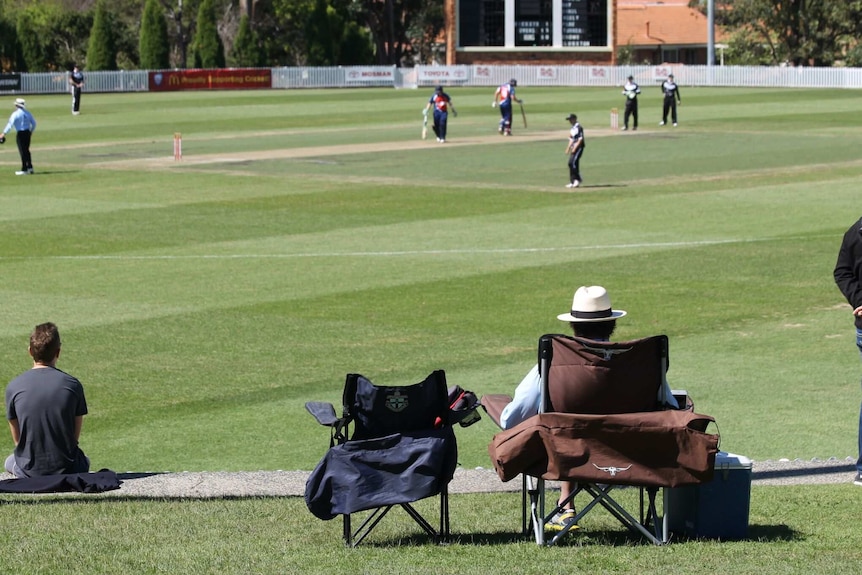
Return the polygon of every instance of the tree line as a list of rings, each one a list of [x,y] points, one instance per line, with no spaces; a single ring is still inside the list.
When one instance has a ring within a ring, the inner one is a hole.
[[[862,0],[714,0],[715,22],[727,31],[728,35],[725,63],[739,65],[845,66],[862,67]],[[707,13],[707,0],[691,0],[689,4]]]
[[[444,26],[443,0],[0,0],[0,72],[38,72],[68,70],[76,63],[92,70],[245,67],[368,65],[411,65],[443,58],[437,41]],[[716,23],[726,31],[725,63],[731,65],[862,66],[862,0],[714,0]],[[690,4],[706,13],[708,0],[690,0]]]
[[[443,0],[236,0],[0,0],[0,72],[41,72],[71,69],[74,63],[92,70],[246,67],[367,65],[410,65],[431,60],[436,41],[443,26]]]

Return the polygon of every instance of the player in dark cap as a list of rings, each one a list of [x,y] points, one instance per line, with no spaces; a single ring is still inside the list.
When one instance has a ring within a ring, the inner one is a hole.
[[[84,76],[76,63],[69,77],[69,82],[72,92],[73,97],[72,104],[72,114],[76,115],[80,114],[81,93],[84,83]]]
[[[633,130],[637,130],[638,126],[638,103],[637,99],[641,91],[638,85],[634,80],[634,76],[629,75],[621,93],[626,97],[624,116],[624,124],[622,130],[628,130],[630,117],[633,119]]]
[[[576,188],[580,186],[582,182],[579,165],[585,146],[585,142],[584,131],[575,114],[569,114],[566,119],[570,122],[571,126],[568,145],[565,152],[568,156],[569,176],[570,182],[565,186],[568,188]]]
[[[670,110],[673,126],[677,127],[677,102],[681,103],[681,98],[678,85],[675,83],[673,74],[669,74],[667,79],[661,84],[661,89],[664,96],[663,101],[663,115],[662,120],[659,125],[664,126],[667,122],[668,113]]]

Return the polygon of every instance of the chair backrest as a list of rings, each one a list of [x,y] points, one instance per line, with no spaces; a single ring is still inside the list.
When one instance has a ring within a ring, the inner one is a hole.
[[[353,439],[365,439],[399,433],[428,430],[448,424],[449,404],[445,373],[442,369],[433,372],[422,382],[406,386],[377,386],[360,374],[347,374],[343,397],[344,417],[351,419],[354,423]]]
[[[590,414],[612,414],[651,411],[659,409],[658,394],[663,383],[668,364],[668,337],[661,335],[625,342],[601,342],[570,336],[550,334],[541,337],[539,344],[540,370],[543,388],[543,412],[554,412]]]

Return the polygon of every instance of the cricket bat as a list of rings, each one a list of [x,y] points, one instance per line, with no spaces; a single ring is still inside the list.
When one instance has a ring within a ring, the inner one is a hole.
[[[522,103],[519,103],[521,113],[523,121],[524,128],[526,129],[527,127],[527,121],[525,112],[524,107]]]
[[[423,125],[421,135],[423,141],[427,138],[427,116],[426,116],[423,121]]]

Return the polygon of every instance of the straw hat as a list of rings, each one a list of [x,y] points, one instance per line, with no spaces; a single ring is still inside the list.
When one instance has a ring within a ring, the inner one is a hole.
[[[597,322],[613,320],[625,316],[627,312],[623,310],[616,310],[612,309],[610,298],[606,289],[601,286],[581,286],[574,294],[571,312],[558,315],[558,320],[569,322]]]

